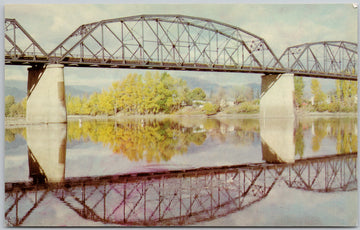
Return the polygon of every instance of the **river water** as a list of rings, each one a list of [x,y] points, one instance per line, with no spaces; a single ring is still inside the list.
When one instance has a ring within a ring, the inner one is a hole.
[[[272,119],[204,118],[195,116],[158,119],[127,119],[114,121],[84,120],[70,121],[66,124],[36,125],[5,130],[5,222],[7,226],[110,226],[117,225],[144,226],[350,226],[356,226],[358,214],[356,162],[357,158],[357,117],[330,118]]]

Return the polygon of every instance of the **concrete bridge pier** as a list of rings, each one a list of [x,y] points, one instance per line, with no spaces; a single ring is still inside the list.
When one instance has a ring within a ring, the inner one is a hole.
[[[287,73],[288,74],[272,75],[262,75],[260,107],[260,132],[262,148],[263,158],[267,163],[293,163],[295,160],[295,142],[294,138],[296,119],[296,111],[294,91],[294,75]]]
[[[272,75],[266,75],[262,76],[261,87],[260,110],[260,118],[291,118],[295,117],[295,113],[296,109],[295,104],[295,98],[294,94],[295,90],[294,85],[294,74],[288,74]]]
[[[45,181],[52,182],[60,182],[64,180],[65,176],[66,147],[67,129],[67,125],[62,123],[55,124],[44,124],[28,126],[26,130],[28,150],[29,170],[29,174],[35,183],[44,183]]]
[[[28,82],[27,97],[26,120],[29,123],[66,123],[67,121],[65,99],[64,74],[64,66],[59,64],[50,64],[45,66],[34,66],[28,69]]]

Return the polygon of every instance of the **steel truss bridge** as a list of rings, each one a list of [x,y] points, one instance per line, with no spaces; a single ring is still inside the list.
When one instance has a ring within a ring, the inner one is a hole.
[[[20,24],[14,19],[5,19],[5,65],[42,65],[50,63],[62,64],[66,66],[85,67],[124,68],[207,71],[236,72],[271,74],[292,73],[299,76],[357,80],[357,44],[345,41],[326,41],[302,44],[287,48],[279,58],[274,53],[265,40],[247,31],[235,26],[204,18],[179,15],[140,15],[107,20],[81,25],[52,51],[46,52]]]
[[[240,211],[265,198],[277,183],[284,183],[291,188],[322,193],[345,191],[353,191],[357,189],[357,153],[347,154],[297,160],[294,164],[269,164],[265,163],[224,167],[207,168],[153,173],[141,173],[121,176],[115,175],[95,177],[68,178],[60,183],[33,184],[29,182],[19,183],[5,183],[5,218],[8,226],[18,226],[23,224],[26,220],[41,204],[45,199],[54,199],[64,204],[82,218],[96,222],[124,225],[141,226],[156,226],[189,225],[218,218],[236,212]]]

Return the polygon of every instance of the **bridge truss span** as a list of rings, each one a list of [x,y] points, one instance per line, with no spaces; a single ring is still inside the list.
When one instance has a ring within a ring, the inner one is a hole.
[[[279,69],[283,68],[278,59],[263,39],[240,28],[208,19],[179,15],[141,15],[100,21],[94,23],[82,25],[70,35],[49,54],[53,62],[78,66],[148,68],[187,70],[195,70],[261,72]]]
[[[5,53],[6,65],[11,61],[12,64],[28,64],[42,63],[47,61],[48,57],[47,53],[45,51],[26,30],[18,23],[16,19],[11,19],[5,18],[5,24],[4,28],[5,32],[5,40],[4,44],[5,48],[4,53]]]
[[[5,18],[5,65],[30,65],[61,64],[65,66],[84,67],[177,70],[230,72],[240,72],[264,74],[277,74],[292,73],[297,76],[327,78],[347,80],[357,80],[357,68],[358,56],[356,43],[345,41],[326,41],[302,44],[289,47],[278,58],[264,39],[238,27],[210,19],[180,15],[139,15],[105,20],[92,23],[81,25],[55,48],[51,52],[47,53],[24,28],[14,19]]]
[[[296,75],[321,76],[325,76],[328,78],[339,78],[351,80],[356,80],[358,55],[357,52],[357,44],[355,43],[344,41],[321,41],[323,42],[306,43],[290,47],[287,48],[280,57],[281,62],[288,72],[292,72]]]

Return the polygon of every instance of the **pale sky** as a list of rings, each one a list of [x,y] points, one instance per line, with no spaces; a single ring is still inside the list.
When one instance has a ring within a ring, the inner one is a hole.
[[[180,14],[208,18],[233,25],[248,31],[264,39],[278,57],[287,47],[308,42],[331,40],[341,40],[353,42],[357,42],[357,11],[351,3],[345,4],[220,4],[105,4],[101,5],[91,4],[29,4],[5,5],[5,17],[16,19],[35,39],[47,52],[51,51],[80,25],[106,19],[143,14]],[[121,79],[130,72],[144,72],[139,70],[70,68],[65,68],[65,83],[69,85],[87,85],[91,86],[110,85],[112,81]],[[200,78],[206,78],[221,84],[241,84],[255,82],[260,82],[259,75],[250,74],[228,73],[187,72],[171,71],[172,76],[192,76]],[[5,67],[5,80],[27,80],[26,67]],[[329,80],[325,80],[323,84],[333,84]],[[223,76],[227,78],[225,82]]]

